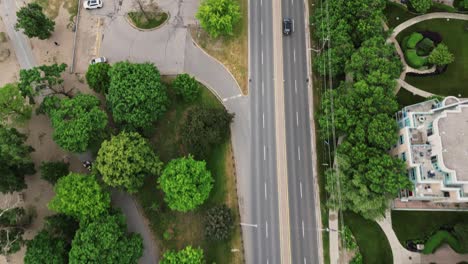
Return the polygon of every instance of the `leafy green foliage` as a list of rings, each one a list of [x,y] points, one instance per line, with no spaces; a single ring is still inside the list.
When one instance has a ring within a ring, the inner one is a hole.
[[[56,194],[54,198],[49,202],[48,206],[51,210],[71,216],[81,221],[89,221],[97,218],[107,213],[107,212],[110,207],[110,194],[104,191],[97,181],[95,175],[84,175],[76,173],[70,173],[70,174],[58,180],[54,188]]]
[[[354,238],[351,230],[348,226],[344,226],[344,229],[342,230],[342,234],[344,237],[345,247],[346,249],[351,251],[356,249],[358,247]]]
[[[449,50],[447,46],[443,44],[439,44],[431,53],[428,57],[428,62],[435,65],[439,66],[443,66],[451,63],[455,60],[454,56]]]
[[[415,49],[418,43],[424,38],[422,34],[417,32],[413,32],[409,37],[406,42],[406,44],[405,46],[409,49]]]
[[[462,252],[462,249],[460,244],[457,240],[450,232],[443,230],[439,230],[439,231],[429,238],[424,245],[424,248],[422,252],[424,254],[431,254],[438,248],[443,244],[446,243],[450,245],[454,251],[458,252]]]
[[[7,84],[0,88],[0,124],[15,123],[22,123],[27,120],[31,118],[32,109],[30,105],[26,104],[26,102],[22,96],[17,85],[13,84]]]
[[[126,235],[126,229],[125,218],[119,213],[114,215],[107,215],[97,219],[86,225],[81,225],[73,240],[71,250],[69,254],[69,264],[95,263],[113,264],[111,263],[129,264],[138,263],[138,259],[143,255],[143,243],[140,235],[134,234]]]
[[[426,56],[429,55],[434,48],[434,43],[431,39],[427,38],[425,38],[416,45],[418,55],[422,56]]]
[[[353,257],[349,263],[350,264],[362,264],[364,263],[362,255],[360,252],[357,252],[355,256]]]
[[[189,156],[173,160],[167,164],[160,178],[158,178],[158,182],[165,195],[164,198],[170,208],[177,211],[186,212],[194,209],[205,202],[208,197],[213,186],[213,179],[211,173],[207,170],[205,161],[195,161],[192,156]]]
[[[229,137],[230,125],[234,116],[224,109],[200,107],[195,107],[188,111],[185,121],[181,128],[181,141],[184,146],[186,153],[194,155],[197,159],[202,159],[206,158],[210,150],[214,145],[222,143]]]
[[[200,92],[200,88],[198,83],[195,78],[187,74],[179,74],[175,79],[172,84],[173,84],[173,89],[175,90],[176,94],[182,97],[185,102],[192,102],[199,96]]]
[[[111,140],[103,142],[100,149],[95,163],[95,167],[103,177],[103,181],[107,184],[114,187],[122,187],[127,191],[134,194],[142,186],[146,176],[155,175],[159,175],[162,164],[149,145],[147,141],[135,132],[121,132],[120,134],[111,138]]]
[[[86,80],[89,86],[95,91],[99,93],[107,93],[109,88],[110,83],[110,79],[109,72],[111,68],[111,66],[107,63],[98,63],[90,65],[89,65],[88,69],[86,73]]]
[[[81,153],[86,151],[91,144],[104,136],[104,132],[108,122],[106,113],[99,108],[100,102],[97,98],[91,95],[83,94],[79,94],[71,99],[67,98],[60,100],[57,108],[47,107],[46,108],[51,119],[54,130],[53,137],[54,141],[62,148],[68,151]]]
[[[19,191],[27,187],[23,176],[35,173],[34,164],[29,154],[33,151],[33,148],[24,144],[26,140],[26,136],[20,133],[15,128],[6,128],[0,125],[0,193]]]
[[[407,63],[412,67],[417,69],[422,67],[427,64],[427,59],[418,55],[416,50],[412,49],[410,49],[405,52],[405,58]]]
[[[149,63],[137,64],[126,62],[120,62],[113,65],[109,73],[111,78],[109,89],[107,96],[107,102],[113,115],[114,120],[119,124],[128,129],[144,129],[150,127],[166,110],[166,106],[168,103],[168,98],[166,93],[166,89],[161,82],[159,70],[154,65]]]
[[[75,234],[79,227],[79,223],[72,217],[64,214],[56,214],[46,217],[45,220],[44,229],[54,237],[64,240],[68,245],[71,245],[71,242]]]
[[[55,184],[56,183],[58,179],[69,174],[69,164],[64,162],[58,161],[53,161],[49,162],[42,162],[40,167],[41,177],[43,179],[51,183],[51,184]]]
[[[34,97],[40,90],[49,89],[55,94],[61,94],[71,98],[70,91],[66,91],[63,86],[63,79],[60,75],[66,70],[67,65],[63,63],[61,64],[44,65],[27,69],[21,69],[20,72],[18,87],[23,97],[28,97],[31,103],[35,102],[34,101]]]
[[[234,219],[230,208],[225,205],[220,206],[216,206],[207,211],[207,214],[205,218],[205,235],[208,239],[213,240],[225,240],[229,238],[232,232]]]
[[[37,37],[42,40],[49,38],[54,30],[55,22],[47,17],[42,11],[42,7],[38,4],[33,2],[22,8],[16,13],[17,18],[17,22],[15,26],[16,29],[24,29],[24,34],[30,38]]]
[[[27,248],[26,253],[24,259],[24,264],[41,264],[45,263],[56,264],[66,264],[68,257],[68,251],[67,246],[65,241],[56,238],[46,230],[41,230],[34,238],[34,239],[27,242]]]
[[[200,22],[201,27],[207,31],[211,37],[215,38],[221,35],[233,35],[234,28],[241,18],[241,14],[239,5],[236,1],[232,0],[203,0],[200,5],[197,13],[196,17]]]
[[[191,246],[187,246],[187,247],[177,252],[170,250],[165,252],[161,261],[160,260],[160,264],[204,264],[205,262],[203,251],[203,250],[199,248],[197,249],[192,248]]]
[[[410,3],[410,7],[419,13],[426,13],[431,7],[433,3],[433,1],[431,0],[410,0],[409,3]]]
[[[3,255],[7,255],[12,254],[20,250],[23,240],[22,236],[24,232],[24,228],[13,227],[11,228],[4,228],[0,229],[0,254]]]
[[[14,226],[18,226],[18,225],[23,223],[24,221],[23,219],[26,215],[24,208],[18,207],[3,212],[3,213],[0,217],[0,226],[4,227],[7,226],[9,227]],[[1,209],[5,210],[4,208]]]

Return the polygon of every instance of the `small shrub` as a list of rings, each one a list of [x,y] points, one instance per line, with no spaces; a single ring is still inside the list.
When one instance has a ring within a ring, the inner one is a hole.
[[[461,252],[462,248],[459,242],[452,234],[447,231],[443,230],[440,230],[428,239],[424,246],[424,250],[421,252],[424,254],[431,254],[435,252],[435,250],[445,243],[449,244],[452,249],[457,252]]]
[[[64,162],[57,161],[55,162],[42,162],[41,167],[40,165],[41,178],[49,182],[54,185],[60,178],[69,174],[69,164]]]
[[[205,220],[205,234],[208,239],[217,241],[221,240],[225,240],[229,238],[233,227],[233,218],[232,214],[231,209],[224,205],[221,206],[217,206],[210,209],[207,213]]]
[[[407,44],[407,48],[410,49],[415,49],[417,44],[424,38],[423,35],[417,32],[413,32],[408,39]]]
[[[434,48],[434,43],[431,39],[427,38],[424,38],[423,40],[418,43],[416,47],[417,49],[417,54],[421,56],[425,56],[429,55]]]
[[[349,264],[360,264],[364,263],[363,260],[362,254],[358,251],[351,261],[350,260]]]
[[[425,58],[418,56],[416,50],[412,49],[411,50],[407,50],[405,53],[406,62],[412,67],[417,69],[422,67],[423,66],[427,63],[427,60]]]
[[[198,97],[200,92],[200,88],[198,83],[195,79],[195,78],[187,74],[180,74],[179,73],[173,82],[173,88],[176,94],[181,97],[186,102],[193,102]]]
[[[357,245],[352,233],[349,227],[347,226],[345,226],[342,233],[344,237],[345,247],[348,250],[355,250],[357,247]]]

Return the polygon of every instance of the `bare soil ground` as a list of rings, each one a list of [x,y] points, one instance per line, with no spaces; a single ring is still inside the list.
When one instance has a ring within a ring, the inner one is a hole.
[[[15,82],[18,77],[19,68],[20,68],[15,55],[14,51],[6,33],[5,26],[0,16],[0,76],[0,87],[8,83]]]

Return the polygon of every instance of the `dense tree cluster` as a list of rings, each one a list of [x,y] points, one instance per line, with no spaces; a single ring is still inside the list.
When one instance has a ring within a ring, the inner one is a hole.
[[[0,88],[0,124],[7,124],[22,123],[27,120],[31,117],[32,109],[30,105],[26,103],[25,99],[23,98],[19,89],[16,84],[7,84]]]
[[[98,63],[94,64],[91,64],[88,69],[86,73],[86,80],[89,86],[95,91],[99,93],[107,93],[110,83],[110,77],[109,73],[111,66],[107,63]]]
[[[72,89],[66,90],[63,84],[63,79],[61,75],[65,70],[67,65],[63,63],[61,64],[43,65],[31,68],[32,69],[22,69],[20,70],[18,87],[21,93],[24,97],[28,97],[31,103],[34,103],[34,96],[38,94],[39,91],[44,90],[50,90],[52,94],[60,94],[71,98],[71,93]]]
[[[27,6],[23,7],[16,13],[17,17],[17,22],[15,26],[16,29],[23,29],[25,35],[31,38],[36,37],[42,40],[49,38],[54,30],[55,22],[47,17],[43,12],[42,7],[38,4],[34,2],[27,4]]]
[[[205,262],[203,251],[203,250],[199,248],[197,249],[190,247],[192,246],[187,246],[187,247],[177,252],[177,251],[170,250],[165,252],[161,261],[159,262],[162,264],[183,264],[181,263],[188,264],[204,264]]]
[[[64,162],[58,161],[53,161],[49,162],[42,162],[40,167],[41,177],[43,179],[51,183],[51,184],[55,184],[60,178],[68,175],[69,173],[69,164]]]
[[[409,8],[419,13],[426,13],[431,7],[433,3],[433,0],[410,0],[409,3]]]
[[[241,18],[241,14],[239,4],[234,0],[203,0],[200,5],[196,17],[200,22],[201,27],[206,30],[211,37],[215,38],[221,35],[233,35],[236,24],[240,22]]]
[[[324,68],[328,67],[329,52],[332,54],[331,75],[335,76],[344,73],[350,77],[332,90],[328,90],[322,97],[322,113],[319,121],[323,137],[329,139],[332,115],[337,136],[343,136],[343,141],[336,151],[340,171],[328,171],[326,189],[332,194],[329,200],[330,206],[340,206],[344,210],[349,209],[371,219],[382,216],[388,205],[388,200],[394,196],[400,188],[410,187],[403,161],[389,155],[388,150],[397,140],[397,125],[393,117],[398,108],[394,93],[395,82],[402,70],[402,65],[392,45],[386,44],[381,24],[386,1],[367,1],[363,0],[353,1],[328,0],[331,32],[330,37],[331,47],[327,48],[318,56],[325,56]],[[327,11],[322,8],[316,18],[318,38],[328,36],[326,20],[322,20]],[[341,42],[352,46],[350,53],[345,56],[334,54],[339,51]],[[339,180],[341,188],[341,197],[337,196],[335,191]],[[340,60],[340,63],[334,64],[333,60]],[[319,73],[329,74],[319,69]]]

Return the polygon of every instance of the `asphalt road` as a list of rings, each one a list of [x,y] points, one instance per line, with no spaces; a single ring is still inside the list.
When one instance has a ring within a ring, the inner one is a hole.
[[[251,147],[251,183],[250,187],[251,203],[248,207],[251,223],[257,227],[244,228],[244,232],[249,232],[245,235],[251,239],[245,246],[247,263],[280,263],[280,253],[278,205],[276,166],[275,121],[273,70],[273,45],[272,4],[271,0],[249,1],[250,15],[250,31],[249,35],[250,45],[250,89],[252,142]]]
[[[317,229],[315,205],[314,184],[312,169],[311,135],[310,134],[307,68],[305,29],[304,0],[282,0],[282,18],[291,18],[294,22],[294,31],[291,35],[283,37],[284,82],[285,95],[286,137],[288,164],[288,180],[290,213],[291,247],[292,263],[319,263],[317,239]]]

